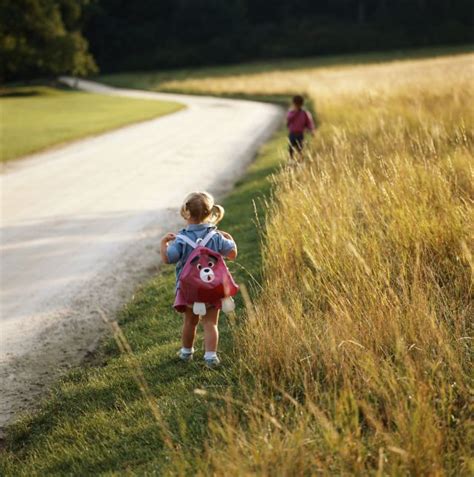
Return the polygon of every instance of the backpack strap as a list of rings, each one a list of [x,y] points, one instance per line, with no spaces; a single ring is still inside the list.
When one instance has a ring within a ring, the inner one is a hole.
[[[197,243],[193,241],[188,237],[183,234],[179,234],[178,233],[177,238],[179,238],[189,245],[194,249],[198,247],[198,243]]]
[[[217,232],[216,231],[215,229],[211,229],[202,240],[198,241],[198,245],[204,247],[207,245],[207,244]]]
[[[185,235],[183,234],[179,234],[176,236],[185,242],[185,243],[189,245],[194,249],[198,247],[199,246],[205,247],[212,237],[217,233],[215,229],[212,229],[207,233],[205,237],[199,239],[195,242]]]

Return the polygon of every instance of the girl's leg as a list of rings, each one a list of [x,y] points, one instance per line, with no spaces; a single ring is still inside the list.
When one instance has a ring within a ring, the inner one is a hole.
[[[217,348],[219,335],[218,330],[218,322],[219,314],[220,310],[216,308],[209,308],[206,314],[202,318],[202,323],[204,331],[204,336],[205,352],[216,352]]]
[[[295,146],[293,136],[291,132],[288,137],[288,147],[290,158],[291,159],[293,159],[294,154],[295,150]]]
[[[199,322],[199,316],[194,314],[191,307],[184,312],[184,319],[182,331],[182,346],[185,348],[192,348],[193,346],[196,334],[196,329]]]

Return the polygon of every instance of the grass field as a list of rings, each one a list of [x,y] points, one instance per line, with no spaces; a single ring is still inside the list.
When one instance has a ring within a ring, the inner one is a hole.
[[[285,142],[281,135],[266,146],[249,173],[225,202],[228,215],[222,227],[235,235],[242,253],[235,268],[240,280],[253,285],[252,302],[244,314],[242,303],[237,321],[222,320],[224,369],[213,374],[195,363],[185,368],[172,357],[179,344],[179,323],[169,310],[173,294],[171,272],[164,272],[140,292],[121,316],[121,323],[158,403],[160,425],[153,421],[149,405],[136,388],[129,365],[134,361],[120,354],[110,341],[97,358],[98,364],[72,373],[55,391],[38,416],[24,420],[11,430],[0,468],[7,475],[123,473],[157,475],[472,475],[472,350],[472,275],[473,160],[472,55],[460,55],[363,65],[296,69],[189,79],[167,87],[215,93],[259,95],[305,93],[313,102],[321,125],[313,143],[308,144],[303,164],[283,167],[272,179],[272,195],[267,177],[283,159]],[[267,198],[259,202],[257,227],[252,198],[263,195]]]
[[[43,86],[33,86],[29,87],[1,87],[0,92],[0,162],[16,158],[73,140],[100,133],[135,122],[153,118],[179,110],[183,107],[176,103],[111,97]]]
[[[255,74],[263,74],[272,73],[272,77],[279,77],[282,72],[292,77],[294,71],[300,76],[302,70],[320,70],[324,68],[337,68],[367,65],[400,60],[423,58],[434,58],[456,54],[469,53],[473,51],[473,46],[457,47],[442,47],[413,49],[406,51],[396,51],[327,56],[296,59],[295,58],[253,62],[234,65],[172,70],[123,73],[98,76],[96,80],[118,87],[175,92],[189,92],[195,94],[209,93],[234,96],[239,94],[247,96],[255,95],[256,90],[268,97],[273,94],[258,87],[254,88],[247,83],[241,88],[238,79],[251,80]],[[293,84],[288,88],[277,87],[278,94],[287,94],[289,89],[293,92]],[[215,80],[219,78],[225,80],[224,88],[219,88]],[[212,83],[209,89],[207,83],[208,78]]]
[[[87,367],[74,371],[56,387],[44,403],[39,413],[23,420],[11,428],[8,434],[5,452],[0,453],[0,475],[11,476],[77,475],[81,476],[115,472],[160,475],[164,473],[180,473],[181,464],[169,459],[169,448],[163,448],[162,427],[155,422],[146,401],[140,393],[133,378],[133,360],[121,354],[112,338]],[[193,392],[196,388],[224,392],[237,381],[238,365],[234,360],[233,329],[229,320],[223,316],[220,327],[220,353],[224,366],[221,371],[213,372],[206,369],[199,358],[188,366],[178,361],[175,353],[179,350],[181,318],[171,309],[174,286],[174,269],[170,266],[137,293],[133,301],[124,309],[119,318],[123,330],[145,375],[158,406],[176,445],[177,456],[181,447],[196,448],[202,446],[207,432],[207,414],[222,404],[204,399]],[[269,176],[284,158],[278,151],[285,145],[285,138],[281,134],[264,147],[244,179],[223,203],[229,213],[221,228],[230,232],[239,243],[239,263],[231,265],[239,283],[247,282],[251,293],[255,294],[254,280],[259,278],[261,260],[259,251],[257,230],[252,219],[254,215],[253,199],[257,200],[257,207],[262,215],[262,207],[256,198],[268,195],[270,185]],[[203,344],[199,338],[196,356],[203,356]],[[243,309],[240,298],[237,305]]]
[[[277,179],[273,202],[269,205],[266,238],[263,254],[264,272],[263,290],[255,310],[236,335],[242,370],[240,391],[248,390],[247,402],[259,403],[245,408],[243,420],[240,409],[227,410],[209,424],[212,431],[208,454],[195,458],[210,462],[213,469],[228,469],[229,473],[309,475],[319,472],[430,475],[469,475],[473,470],[469,401],[472,390],[472,307],[473,127],[473,54],[365,65],[268,72],[166,83],[164,87],[211,93],[286,94],[305,92],[314,102],[322,127],[302,166],[284,171]]]

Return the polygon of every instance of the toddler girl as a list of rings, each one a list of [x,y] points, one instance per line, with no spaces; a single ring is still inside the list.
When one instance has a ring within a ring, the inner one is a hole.
[[[184,313],[184,322],[182,332],[182,347],[178,355],[184,362],[192,359],[194,351],[193,346],[196,334],[196,329],[199,322],[199,316],[193,313],[192,308],[186,304],[179,287],[179,278],[188,257],[193,251],[192,247],[174,233],[167,233],[161,240],[160,254],[164,263],[176,263],[176,293],[174,308],[178,311]],[[186,197],[180,211],[181,215],[187,222],[187,227],[178,232],[195,242],[203,238],[213,229],[217,229],[216,225],[221,221],[224,215],[224,210],[222,206],[215,204],[213,196],[206,192],[193,192]],[[220,362],[217,356],[219,306],[206,305],[206,313],[202,318],[205,350],[204,359],[207,366],[211,368],[218,366]],[[237,255],[237,247],[231,235],[222,231],[213,235],[206,246],[230,260],[234,260]]]

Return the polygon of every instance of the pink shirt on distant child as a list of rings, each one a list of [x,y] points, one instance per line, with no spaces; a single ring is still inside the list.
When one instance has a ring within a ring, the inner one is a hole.
[[[287,125],[290,133],[297,134],[301,134],[307,129],[311,131],[314,130],[314,123],[311,114],[307,111],[302,109],[298,110],[294,109],[288,112],[287,117]]]

